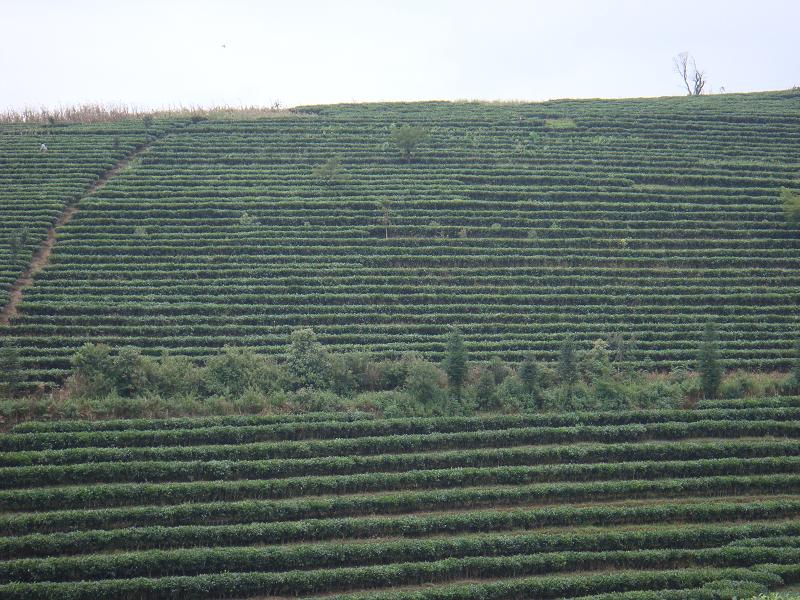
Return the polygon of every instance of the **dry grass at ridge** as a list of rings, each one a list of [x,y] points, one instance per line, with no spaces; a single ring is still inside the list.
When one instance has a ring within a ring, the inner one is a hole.
[[[259,106],[244,106],[180,107],[156,110],[142,109],[133,106],[93,104],[89,103],[80,105],[54,108],[30,108],[0,111],[0,124],[13,124],[17,123],[34,124],[83,124],[113,122],[148,116],[155,118],[176,118],[185,117],[250,119],[255,118],[278,118],[283,117],[314,116],[309,113],[296,112],[293,108],[286,108],[276,105],[271,107]]]

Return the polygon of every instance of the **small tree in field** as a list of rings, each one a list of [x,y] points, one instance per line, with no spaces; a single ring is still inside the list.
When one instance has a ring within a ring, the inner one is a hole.
[[[698,367],[700,374],[702,390],[705,398],[715,398],[718,394],[719,389],[722,377],[722,368],[719,361],[719,357],[718,334],[716,326],[713,321],[708,321],[705,326],[701,345],[698,357]]]
[[[780,193],[780,198],[785,215],[788,223],[795,226],[800,224],[800,194],[797,194],[786,188],[781,188]]]
[[[539,393],[539,380],[540,376],[539,372],[539,368],[532,354],[528,353],[525,357],[518,370],[518,374],[523,386],[524,393],[531,395]]]
[[[417,146],[428,138],[429,134],[427,130],[418,126],[401,125],[392,127],[390,131],[390,137],[400,150],[406,162],[410,162],[412,158],[413,153]]]
[[[487,368],[482,368],[478,380],[475,385],[475,396],[477,403],[478,410],[487,411],[496,410],[498,407],[497,386],[495,377],[491,370]]]
[[[291,332],[287,363],[290,377],[294,380],[299,387],[306,387],[325,388],[329,386],[331,371],[331,362],[327,353],[317,339],[312,329],[301,329]]]
[[[449,335],[443,367],[448,376],[448,380],[452,391],[455,397],[460,399],[462,386],[467,373],[467,365],[468,357],[461,332],[457,329],[453,329]]]
[[[313,176],[328,185],[332,185],[344,181],[345,177],[341,159],[335,156],[330,158],[324,163],[313,168],[312,171]]]
[[[445,389],[440,384],[441,371],[434,365],[428,362],[418,360],[409,365],[405,385],[405,389],[422,412],[441,411],[447,403],[447,397]]]

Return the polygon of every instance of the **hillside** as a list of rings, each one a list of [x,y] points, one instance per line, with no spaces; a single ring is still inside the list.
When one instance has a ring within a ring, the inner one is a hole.
[[[89,126],[76,124],[47,127],[23,124],[0,124],[0,241],[0,305],[6,305],[10,288],[45,237],[48,227],[53,224],[64,211],[65,206],[75,203],[102,174],[147,139],[141,122],[97,124]],[[46,152],[40,149],[43,143],[47,148]],[[18,245],[15,252],[13,239]]]
[[[800,581],[800,459],[798,398],[701,403],[697,410],[634,411],[387,420],[356,414],[332,414],[21,424],[0,439],[0,596],[6,600],[173,598],[315,598],[377,600],[567,598],[615,600],[732,600]]]
[[[2,335],[20,349],[28,385],[62,379],[74,350],[88,340],[201,357],[229,344],[280,354],[292,329],[310,325],[332,350],[367,350],[386,356],[414,349],[436,359],[450,325],[461,326],[473,357],[518,360],[526,350],[552,360],[565,333],[574,333],[582,346],[613,333],[635,338],[634,362],[645,367],[669,367],[693,361],[705,321],[714,317],[720,326],[722,355],[728,366],[767,369],[786,366],[797,331],[800,238],[785,222],[777,195],[780,187],[800,188],[800,92],[610,101],[559,101],[533,104],[451,103],[384,104],[305,107],[276,117],[156,121],[159,133],[132,163],[95,194],[82,198],[73,220],[59,228],[51,262],[25,291],[16,317]],[[4,240],[24,219],[41,240],[44,225],[94,177],[141,141],[140,123],[116,123],[85,137],[81,126],[61,125],[46,155],[38,154],[39,129],[0,126],[3,191],[1,209]],[[404,162],[388,136],[392,124],[422,125],[431,133],[410,162]],[[327,183],[314,176],[313,168],[333,157],[342,158],[343,181]],[[104,143],[118,136],[121,145],[112,153]],[[6,290],[11,268],[4,257]]]

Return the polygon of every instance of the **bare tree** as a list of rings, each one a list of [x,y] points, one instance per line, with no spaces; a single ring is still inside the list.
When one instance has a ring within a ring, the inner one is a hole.
[[[687,52],[682,52],[673,59],[676,70],[681,77],[690,96],[696,96],[701,94],[706,85],[705,73],[698,69],[694,58]]]

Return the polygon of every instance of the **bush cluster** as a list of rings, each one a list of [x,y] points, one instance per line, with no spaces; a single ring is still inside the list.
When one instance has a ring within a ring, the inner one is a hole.
[[[657,374],[633,373],[604,340],[598,340],[588,351],[579,352],[570,336],[563,341],[557,365],[541,364],[530,354],[519,364],[507,364],[499,356],[483,363],[471,362],[460,331],[451,333],[443,363],[434,364],[411,352],[394,359],[376,358],[367,353],[334,353],[327,351],[310,328],[292,331],[283,360],[262,355],[248,349],[229,346],[202,362],[168,354],[153,358],[132,347],[112,348],[102,344],[86,344],[73,356],[73,367],[62,403],[67,416],[161,416],[181,414],[242,414],[348,410],[364,410],[389,417],[463,415],[487,412],[511,413],[571,410],[621,410],[635,408],[674,408],[710,394],[724,398],[775,393],[795,387],[793,373],[780,379],[741,372],[729,374],[710,389],[703,375],[680,371]],[[16,420],[8,405],[4,409],[6,420]],[[37,411],[35,401],[25,409],[30,413]]]

